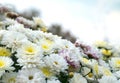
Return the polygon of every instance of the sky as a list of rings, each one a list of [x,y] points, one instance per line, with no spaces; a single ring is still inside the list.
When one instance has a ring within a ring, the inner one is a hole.
[[[21,10],[19,11],[26,9],[30,7],[32,8],[33,7],[39,9],[41,13],[41,17],[44,22],[47,26],[49,26],[54,23],[61,24],[64,29],[65,27],[65,30],[68,30],[80,39],[87,42],[92,42],[96,40],[102,40],[106,38],[107,38],[111,41],[118,41],[120,38],[119,32],[120,30],[120,0],[0,0],[0,3],[8,3],[12,4],[16,6],[16,9]]]

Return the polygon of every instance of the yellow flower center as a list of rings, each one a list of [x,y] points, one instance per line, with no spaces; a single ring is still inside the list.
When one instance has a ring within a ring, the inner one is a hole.
[[[42,26],[41,31],[46,32],[47,32],[47,28],[46,27],[43,27]]]
[[[104,54],[106,56],[111,56],[112,53],[111,50],[102,49],[101,51],[103,55]]]
[[[29,80],[32,80],[33,78],[33,76],[29,76]]]
[[[42,46],[43,50],[48,50],[49,48],[50,47],[44,44]]]
[[[57,61],[53,62],[56,64],[54,65],[58,65],[58,62]]]
[[[42,68],[41,69],[41,70],[46,77],[49,77],[53,75],[53,74],[50,69],[49,67],[44,67]]]
[[[120,59],[115,61],[116,67],[120,67]]]
[[[0,60],[0,68],[6,67],[5,66],[5,61]]]
[[[72,73],[71,71],[69,74],[70,77],[73,77],[74,75],[73,71]]]
[[[90,78],[94,77],[93,76],[93,73],[89,73],[88,76]]]
[[[29,46],[25,48],[25,52],[28,54],[35,54],[35,48],[31,46]]]
[[[51,40],[46,39],[42,44],[41,47],[42,45],[42,49],[47,51],[48,50],[49,50],[53,43]]]
[[[14,78],[10,78],[8,81],[8,83],[16,83],[16,79]]]
[[[3,47],[0,47],[0,56],[10,56],[11,54],[10,50]]]

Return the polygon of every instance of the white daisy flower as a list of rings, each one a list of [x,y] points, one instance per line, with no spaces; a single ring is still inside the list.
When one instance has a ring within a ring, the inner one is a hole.
[[[11,58],[7,57],[0,57],[0,70],[9,70],[14,68],[10,66],[14,65],[13,64],[13,60],[12,62]]]
[[[111,58],[111,60],[109,60],[110,67],[111,67],[113,71],[120,70],[120,58],[118,57],[113,57],[115,58]]]
[[[35,31],[30,31],[25,33],[25,34],[31,42],[36,43],[36,45],[39,41],[40,43],[40,41],[43,37],[43,32],[39,31],[37,31],[33,30]]]
[[[102,76],[102,78],[98,80],[99,82],[100,83],[119,83],[116,77],[114,76]]]
[[[18,49],[17,52],[16,57],[18,58],[17,63],[18,61],[19,65],[24,66],[24,68],[27,67],[35,67],[39,65],[40,65],[42,57],[43,57],[41,48],[39,47],[41,46],[38,46],[35,44],[28,42],[27,42],[21,46],[22,47]]]
[[[16,74],[16,72],[12,72],[8,73],[6,72],[4,75],[3,73],[2,80],[1,79],[2,83],[16,83],[17,72]]]
[[[13,31],[6,31],[6,34],[5,32],[2,38],[1,43],[1,44],[6,45],[8,46],[6,47],[12,48],[13,52],[14,51],[21,46],[24,42],[28,41],[26,36],[21,33]]]
[[[32,68],[30,69],[23,69],[19,71],[16,79],[17,82],[15,83],[46,83],[45,78],[41,72],[39,72],[41,71],[36,68]]]
[[[85,79],[82,75],[81,75],[78,73],[74,73],[74,76],[68,81],[71,83],[87,83],[86,77]]]
[[[63,72],[66,70],[64,69],[68,69],[68,65],[65,59],[61,56],[57,54],[52,54],[50,55],[45,57],[44,60],[45,64],[51,68],[53,70],[57,71],[58,72],[62,71]]]
[[[40,46],[38,46],[35,44],[28,41],[29,42],[26,42],[23,44],[22,45],[19,49],[18,47],[17,54],[16,56],[19,58],[33,58],[39,56],[39,57],[42,56],[42,51]]]
[[[53,78],[51,77],[55,76],[56,72],[49,67],[50,66],[45,66],[45,65],[44,63],[42,68],[41,65],[39,68],[43,74],[46,78]]]
[[[49,39],[43,38],[43,40],[42,38],[38,44],[38,46],[39,44],[45,53],[49,53],[52,52],[53,47],[54,45],[54,41]]]

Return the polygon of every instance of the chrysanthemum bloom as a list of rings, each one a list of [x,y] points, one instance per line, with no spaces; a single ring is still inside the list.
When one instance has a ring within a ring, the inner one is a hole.
[[[13,64],[13,60],[12,62],[11,58],[7,57],[0,57],[0,70],[9,70],[13,68],[11,67]]]
[[[41,73],[39,69],[35,68],[31,68],[29,69],[23,69],[19,71],[16,79],[16,83],[46,83],[45,78],[42,73]]]
[[[45,59],[45,63],[51,67],[51,69],[59,72],[61,71],[64,72],[67,68],[68,70],[68,65],[66,61],[63,57],[58,55],[59,54],[51,54],[50,56],[46,56]]]
[[[12,67],[13,63],[14,62],[10,59],[12,58],[6,57],[3,56],[2,58],[0,55],[0,78],[4,72],[5,74],[5,70],[13,70],[15,68]]]
[[[111,60],[109,60],[110,67],[111,67],[113,71],[120,70],[120,58],[118,57],[115,57],[111,58]]]
[[[27,42],[20,47],[22,48],[18,48],[16,56],[18,58],[17,62],[20,63],[18,64],[24,67],[37,67],[35,66],[40,65],[41,59],[43,57],[42,52],[42,50],[39,45],[38,47],[37,45],[30,42]]]
[[[44,52],[45,53],[50,53],[50,51],[52,51],[54,45],[54,41],[49,39],[43,38],[45,39],[40,40],[40,45]]]

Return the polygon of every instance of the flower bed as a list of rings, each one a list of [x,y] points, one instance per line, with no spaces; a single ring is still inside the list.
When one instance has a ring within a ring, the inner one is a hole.
[[[113,83],[120,83],[120,56],[119,49],[114,46],[110,45],[109,42],[98,42],[94,45],[88,45],[80,41],[76,41],[75,44],[74,44],[69,41],[68,41],[50,33],[44,32],[45,31],[45,27],[40,19],[37,17],[30,21],[25,19],[21,17],[18,18],[12,19],[7,18],[7,19],[1,22],[0,39],[0,83],[108,83],[106,82]],[[38,30],[34,30],[39,28],[35,28],[38,27],[43,31]],[[29,28],[32,27],[32,29]]]

